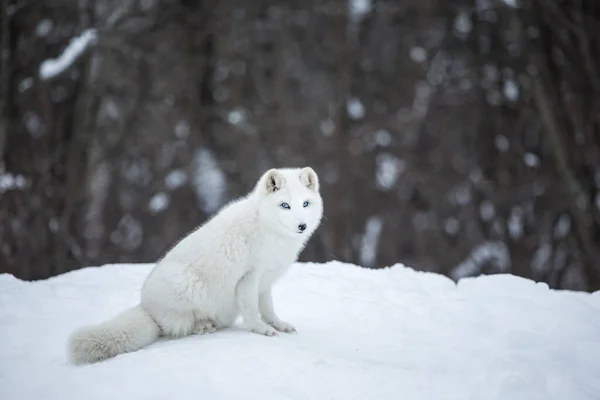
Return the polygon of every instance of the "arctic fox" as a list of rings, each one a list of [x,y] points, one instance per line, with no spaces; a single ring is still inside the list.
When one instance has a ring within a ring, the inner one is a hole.
[[[292,325],[279,319],[273,308],[272,286],[290,267],[321,222],[323,207],[317,174],[311,167],[272,169],[264,174],[249,194],[228,204],[214,216],[182,240],[159,261],[142,286],[140,304],[121,313],[113,319],[100,324],[81,328],[75,331],[68,340],[69,359],[76,364],[97,362],[123,353],[135,351],[151,344],[161,336],[176,337],[213,332],[220,328],[231,326],[240,314],[248,330],[262,335],[275,336],[278,332],[296,332]]]

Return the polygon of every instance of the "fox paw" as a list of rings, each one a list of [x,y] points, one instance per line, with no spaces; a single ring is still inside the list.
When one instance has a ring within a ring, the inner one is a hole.
[[[273,322],[269,321],[268,324],[277,330],[281,332],[290,333],[295,333],[296,331],[295,327],[292,325],[284,321],[279,321]]]
[[[250,330],[255,333],[267,336],[278,336],[278,335],[277,331],[270,326],[265,324],[261,324],[253,327]]]
[[[196,322],[193,333],[201,335],[202,334],[215,332],[217,329],[217,327],[215,323],[211,321],[207,320],[200,320]]]

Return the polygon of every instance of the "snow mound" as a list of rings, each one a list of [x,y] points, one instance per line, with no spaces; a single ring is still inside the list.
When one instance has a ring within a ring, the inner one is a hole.
[[[419,272],[400,265],[380,270],[368,270],[337,262],[322,264],[296,264],[274,290],[275,307],[282,318],[295,325],[299,333],[268,337],[245,332],[240,326],[207,335],[160,341],[146,349],[87,366],[68,365],[64,348],[68,334],[79,325],[100,322],[137,303],[141,284],[153,265],[109,265],[99,268],[86,268],[43,281],[25,282],[8,275],[0,275],[0,399],[168,399],[307,399],[502,400],[567,399],[572,400],[597,399],[600,392],[600,291],[593,294],[552,291],[545,285],[508,275],[462,279],[458,285],[441,275]]]

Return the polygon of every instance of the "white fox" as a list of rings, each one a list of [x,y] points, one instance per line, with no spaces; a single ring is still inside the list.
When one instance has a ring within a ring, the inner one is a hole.
[[[262,335],[275,336],[277,331],[296,332],[292,325],[279,319],[273,308],[272,286],[290,267],[321,222],[323,207],[317,174],[311,167],[299,169],[271,169],[260,178],[253,191],[246,196],[229,203],[203,225],[183,239],[160,260],[143,284],[140,304],[121,313],[113,319],[97,325],[80,328],[71,335],[68,341],[69,358],[76,364],[97,362],[123,353],[135,351],[151,344],[161,336],[176,337],[213,332],[220,328],[231,326],[240,314],[248,330]]]

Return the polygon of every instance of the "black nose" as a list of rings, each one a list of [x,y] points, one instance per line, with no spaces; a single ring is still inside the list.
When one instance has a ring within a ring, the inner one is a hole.
[[[307,227],[306,224],[303,223],[298,225],[298,229],[301,231],[304,231],[306,228]]]

